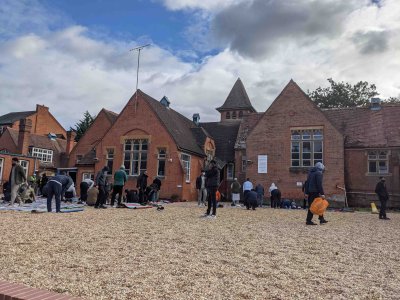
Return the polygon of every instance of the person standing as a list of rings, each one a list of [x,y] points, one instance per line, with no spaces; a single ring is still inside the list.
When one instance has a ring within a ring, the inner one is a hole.
[[[257,194],[257,205],[260,207],[262,207],[263,201],[264,192],[264,188],[259,182],[256,186],[255,191]]]
[[[305,191],[308,196],[308,209],[306,221],[306,225],[316,225],[313,221],[312,223],[313,214],[310,210],[311,204],[313,203],[314,199],[318,197],[325,198],[323,187],[322,185],[323,181],[323,174],[325,167],[321,162],[317,162],[314,167],[310,169],[307,180],[307,184],[305,188]],[[319,218],[321,225],[329,222],[325,220],[322,214]]]
[[[243,184],[243,189],[244,197],[247,192],[252,190],[253,189],[253,185],[250,180],[248,177],[245,182]]]
[[[159,198],[159,195],[162,183],[160,179],[156,176],[153,181],[152,183],[155,189],[154,188],[153,199],[152,197],[153,202],[158,202]]]
[[[123,192],[123,188],[125,184],[128,179],[127,175],[125,171],[125,166],[123,165],[122,164],[119,170],[115,172],[114,177],[114,182],[111,199],[111,206],[114,206],[115,199],[117,194],[118,194],[117,207],[121,207],[121,201]]]
[[[274,184],[276,183],[272,183],[269,189],[271,202],[271,208],[280,208],[281,206],[281,193],[277,186]]]
[[[147,183],[147,177],[148,179],[147,171],[142,171],[142,172],[137,179],[137,183],[136,187],[138,188],[139,192],[139,201],[140,203],[144,203],[147,199],[145,199],[146,196],[145,191],[146,193]]]
[[[56,213],[60,213],[61,203],[61,195],[62,195],[73,185],[73,181],[71,177],[66,175],[56,175],[49,180],[47,184],[47,208],[48,212],[52,212],[52,200],[53,196],[55,197],[56,205]]]
[[[207,211],[205,215],[211,218],[216,218],[216,206],[217,208],[216,194],[219,184],[219,171],[217,166],[215,160],[211,160],[209,169],[205,172],[206,182],[207,191],[208,195],[208,204]],[[212,206],[212,215],[210,215],[211,209]]]
[[[43,173],[41,178],[40,181],[40,195],[43,195],[43,187],[47,184],[48,180],[48,178],[46,174],[47,173]]]
[[[384,177],[380,177],[380,181],[377,184],[375,190],[375,192],[378,196],[381,204],[380,207],[379,215],[379,219],[388,220],[390,220],[391,219],[386,216],[386,212],[387,202],[389,199],[389,194],[388,194]]]
[[[13,157],[12,160],[12,166],[9,178],[9,181],[11,189],[11,197],[10,206],[14,205],[15,199],[16,199],[18,190],[21,185],[22,184],[26,182],[26,176],[25,172],[23,168],[19,163],[19,159],[17,157]]]
[[[198,194],[198,207],[205,206],[207,198],[206,178],[204,170],[203,169],[201,172],[201,175],[196,178],[196,187]]]
[[[231,184],[232,202],[233,206],[241,206],[239,205],[240,197],[240,192],[241,186],[237,179],[238,178],[234,178],[234,182]]]
[[[99,193],[97,197],[97,200],[94,207],[97,208],[103,208],[103,209],[107,208],[105,205],[107,194],[106,187],[107,189],[107,180],[106,176],[108,171],[108,167],[104,165],[103,169],[98,172],[96,176],[95,184],[96,184],[99,191]]]

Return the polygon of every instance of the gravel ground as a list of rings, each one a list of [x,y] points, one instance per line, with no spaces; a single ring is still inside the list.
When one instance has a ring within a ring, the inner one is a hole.
[[[64,214],[35,214],[20,212],[0,212],[1,239],[0,256],[0,278],[6,280],[88,299],[399,299],[400,295],[400,214],[389,214],[391,221],[378,221],[378,216],[367,213],[351,213],[327,212],[328,225],[305,226],[306,211],[300,210],[276,210],[265,208],[253,211],[237,208],[219,208],[217,219],[211,220],[198,217],[205,211],[191,203],[166,205],[164,212],[153,209],[136,210],[120,209],[95,210],[88,207],[84,212]]]

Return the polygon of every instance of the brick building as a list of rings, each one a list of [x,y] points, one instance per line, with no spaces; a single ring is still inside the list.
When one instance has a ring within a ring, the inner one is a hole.
[[[45,172],[49,175],[53,175],[60,168],[67,166],[69,153],[74,146],[75,133],[71,131],[66,131],[59,123],[49,111],[49,108],[38,104],[35,111],[15,112],[10,113],[0,116],[0,125],[1,129],[0,142],[0,150],[4,159],[3,164],[3,169],[11,168],[11,156],[23,156],[26,160],[28,175],[32,175],[35,172],[39,174]],[[7,172],[3,172],[1,180],[8,180]],[[7,159],[4,158],[9,155]]]

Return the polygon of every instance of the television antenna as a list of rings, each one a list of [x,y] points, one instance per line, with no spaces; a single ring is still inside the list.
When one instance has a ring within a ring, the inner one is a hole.
[[[139,76],[140,60],[140,56],[141,50],[145,48],[150,46],[152,44],[147,44],[145,45],[139,46],[131,49],[128,51],[136,51],[138,52],[137,69],[136,87],[136,95],[135,111],[136,109],[138,93],[138,88]]]

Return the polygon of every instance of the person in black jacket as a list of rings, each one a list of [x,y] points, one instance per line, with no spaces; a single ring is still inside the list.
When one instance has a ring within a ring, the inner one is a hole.
[[[306,221],[306,225],[317,225],[312,222],[313,214],[310,210],[311,205],[315,198],[320,197],[325,198],[324,192],[322,184],[323,178],[323,174],[325,167],[321,162],[317,162],[314,167],[310,169],[307,180],[307,184],[305,188],[305,192],[308,196],[308,205],[309,209],[308,209]],[[327,223],[323,216],[319,216],[320,223],[321,225]]]
[[[205,174],[206,178],[206,185],[208,192],[208,204],[207,211],[205,215],[206,216],[211,218],[215,218],[216,216],[216,208],[217,204],[216,199],[216,192],[218,188],[219,184],[219,171],[214,160],[213,159],[210,163],[210,167],[209,168],[206,172]],[[211,205],[213,210],[212,215],[210,215],[211,209]]]
[[[56,205],[56,212],[60,214],[61,202],[61,197],[69,187],[73,185],[73,181],[71,177],[66,175],[56,175],[49,180],[47,184],[47,208],[48,212],[52,212],[52,200],[53,196],[55,197]]]
[[[386,208],[387,202],[389,199],[389,194],[388,194],[384,177],[380,177],[380,181],[377,184],[375,190],[375,192],[378,196],[381,203],[381,205],[379,215],[379,219],[388,220],[390,220],[391,219],[386,216]]]
[[[142,203],[146,201],[148,199],[144,199],[146,198],[147,178],[148,178],[147,171],[142,171],[142,172],[137,179],[137,182],[136,187],[138,188],[139,192],[139,202]]]
[[[107,189],[106,191],[107,185],[107,172],[109,171],[107,166],[105,166],[97,173],[95,183],[99,191],[99,193],[97,197],[97,200],[94,207],[97,208],[107,208],[105,205],[107,197]]]
[[[252,190],[247,192],[244,196],[244,202],[248,211],[250,209],[250,206],[253,210],[257,210],[256,209],[258,202],[258,196],[257,192],[253,189]]]

